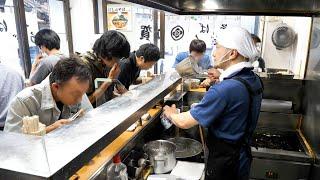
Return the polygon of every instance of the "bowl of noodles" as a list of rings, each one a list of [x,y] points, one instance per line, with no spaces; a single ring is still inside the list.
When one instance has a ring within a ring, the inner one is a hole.
[[[128,20],[123,14],[119,14],[121,15],[115,15],[112,20],[112,24],[118,29],[121,29],[126,27]]]

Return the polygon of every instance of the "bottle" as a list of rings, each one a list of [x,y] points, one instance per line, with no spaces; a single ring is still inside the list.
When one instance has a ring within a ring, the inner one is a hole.
[[[126,165],[121,162],[121,159],[119,154],[118,154],[113,157],[113,162],[112,164],[108,166],[107,171],[107,180],[128,180],[127,168]]]
[[[164,126],[165,130],[169,129],[173,124],[172,123],[163,113],[161,119],[161,124]],[[180,109],[177,108],[176,111],[177,115],[178,114],[180,113]]]

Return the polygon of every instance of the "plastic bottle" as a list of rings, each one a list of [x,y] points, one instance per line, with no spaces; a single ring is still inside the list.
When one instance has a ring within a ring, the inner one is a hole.
[[[112,164],[108,166],[107,171],[107,180],[128,180],[127,168],[126,165],[121,162],[121,159],[119,154],[117,154],[117,155],[113,157],[113,162]]]
[[[162,126],[163,125],[166,130],[168,129],[173,125],[171,121],[163,114],[162,113],[161,122]],[[181,113],[180,112],[180,109],[177,109],[177,114]]]

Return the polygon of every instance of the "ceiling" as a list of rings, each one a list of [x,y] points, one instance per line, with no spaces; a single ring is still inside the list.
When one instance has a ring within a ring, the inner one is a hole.
[[[162,10],[173,13],[182,15],[191,14],[227,14],[250,15],[288,15],[309,16],[317,14],[320,14],[320,0],[126,0],[126,1]]]

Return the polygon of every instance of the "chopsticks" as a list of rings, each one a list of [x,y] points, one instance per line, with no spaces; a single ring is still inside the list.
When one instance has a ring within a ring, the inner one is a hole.
[[[71,117],[68,119],[71,121],[75,120],[75,119],[85,112],[85,110],[83,109],[81,109]]]

